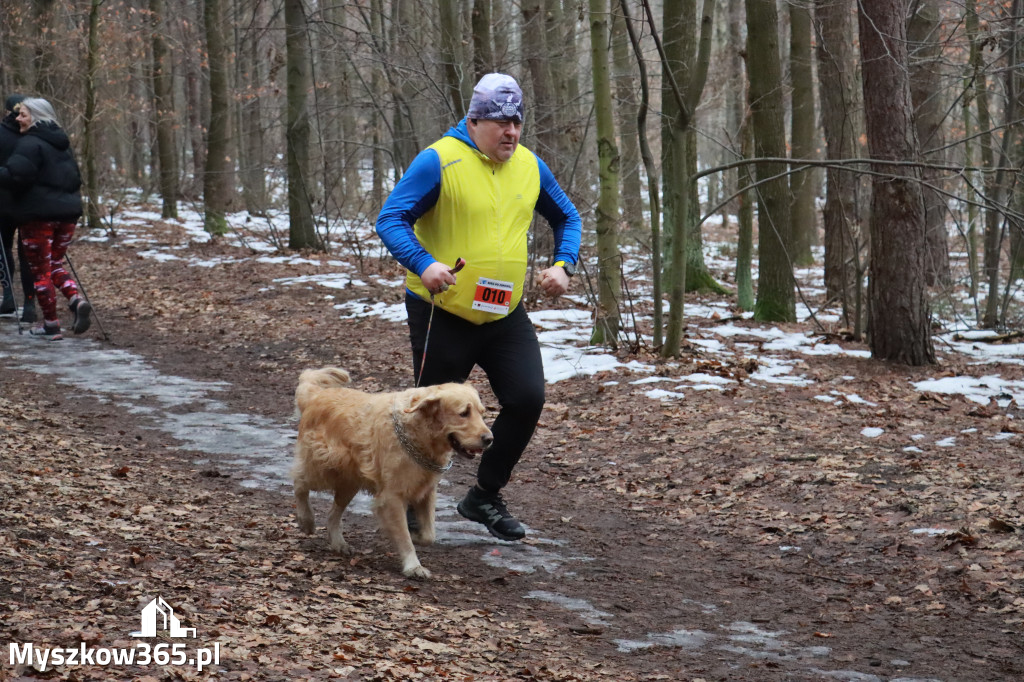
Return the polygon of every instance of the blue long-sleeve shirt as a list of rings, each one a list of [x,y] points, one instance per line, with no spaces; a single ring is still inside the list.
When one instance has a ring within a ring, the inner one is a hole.
[[[429,147],[417,155],[388,198],[377,219],[376,230],[387,248],[402,265],[419,276],[436,260],[420,243],[414,232],[414,224],[437,203],[441,192],[442,169],[438,153]],[[553,230],[555,244],[553,260],[577,263],[581,239],[581,221],[578,211],[557,182],[547,165],[534,154],[538,165],[540,186],[535,208],[548,222]],[[468,134],[465,118],[446,132],[445,137],[454,137],[479,152]]]

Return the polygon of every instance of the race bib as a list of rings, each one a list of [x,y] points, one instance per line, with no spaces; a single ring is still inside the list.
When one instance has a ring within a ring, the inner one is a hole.
[[[481,277],[478,282],[474,296],[472,309],[493,313],[508,314],[515,285],[511,282],[497,280]]]

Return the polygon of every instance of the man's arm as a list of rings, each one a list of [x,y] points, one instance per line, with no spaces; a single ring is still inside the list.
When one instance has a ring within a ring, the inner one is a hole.
[[[545,163],[538,156],[537,160],[540,172],[540,192],[535,209],[550,223],[554,234],[555,245],[553,257],[554,261],[563,260],[574,264],[578,261],[582,229],[580,216],[575,206],[562,189]]]
[[[433,149],[425,149],[416,156],[387,199],[378,216],[376,223],[376,231],[389,251],[404,267],[421,276],[428,267],[436,261],[430,253],[425,250],[415,236],[413,227],[417,220],[434,206],[440,194],[441,171],[439,157]]]
[[[578,262],[582,228],[580,215],[571,201],[559,185],[550,170],[542,160],[538,158],[541,186],[536,209],[550,224],[554,233],[555,245],[553,258],[555,262],[563,261],[574,264]],[[540,286],[547,295],[556,297],[566,293],[569,286],[569,277],[561,266],[553,266],[540,272]]]

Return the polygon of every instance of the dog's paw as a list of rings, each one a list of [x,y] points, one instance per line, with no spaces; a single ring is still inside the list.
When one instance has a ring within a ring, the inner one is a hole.
[[[413,566],[404,568],[402,573],[407,577],[419,580],[428,580],[431,576],[431,572],[418,563]]]
[[[340,555],[348,556],[353,553],[352,549],[344,539],[337,538],[330,540],[330,546],[331,550]]]

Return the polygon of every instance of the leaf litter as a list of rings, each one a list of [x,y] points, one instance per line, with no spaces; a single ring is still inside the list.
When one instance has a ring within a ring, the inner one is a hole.
[[[0,631],[5,642],[124,644],[146,602],[160,593],[207,644],[219,641],[230,657],[212,673],[172,667],[126,670],[125,679],[425,679],[494,680],[786,679],[852,670],[881,679],[1000,679],[1022,675],[1019,633],[1024,616],[1020,434],[1016,387],[1023,370],[1005,355],[983,367],[997,393],[979,401],[973,356],[946,354],[940,368],[894,368],[865,359],[854,342],[843,355],[809,355],[780,342],[808,335],[800,325],[768,335],[748,321],[721,322],[710,315],[687,328],[692,344],[677,362],[665,363],[643,350],[581,372],[591,351],[570,352],[577,371],[549,385],[549,405],[508,496],[533,528],[583,550],[594,561],[526,574],[480,560],[492,548],[429,547],[422,555],[439,580],[413,586],[396,574],[393,555],[368,518],[348,520],[358,553],[350,559],[331,556],[321,535],[309,540],[297,535],[286,494],[243,487],[230,458],[201,456],[173,438],[138,426],[118,405],[92,400],[27,370],[5,371],[0,405],[0,497]],[[349,271],[313,254],[265,262],[258,253],[223,241],[192,241],[176,260],[148,258],[138,243],[181,243],[190,227],[152,219],[135,228],[136,236],[78,242],[75,260],[115,346],[147,356],[166,374],[226,384],[230,407],[287,424],[296,374],[310,365],[341,364],[368,390],[392,390],[410,380],[402,323],[372,315],[343,319],[342,305],[368,299],[400,306],[399,273],[388,261],[365,261],[357,284],[322,296],[314,279],[268,287],[271,281]],[[40,671],[4,669],[14,679],[109,679],[109,671],[80,668]],[[651,399],[645,378],[665,377],[674,399]],[[930,381],[959,377],[971,392],[932,392]],[[453,471],[450,495],[472,481],[470,468]],[[527,594],[565,595],[570,611],[554,599],[526,599]],[[496,404],[479,375],[472,376],[493,412]],[[734,380],[697,392],[708,376]],[[608,614],[597,628],[585,619],[592,613]]]

